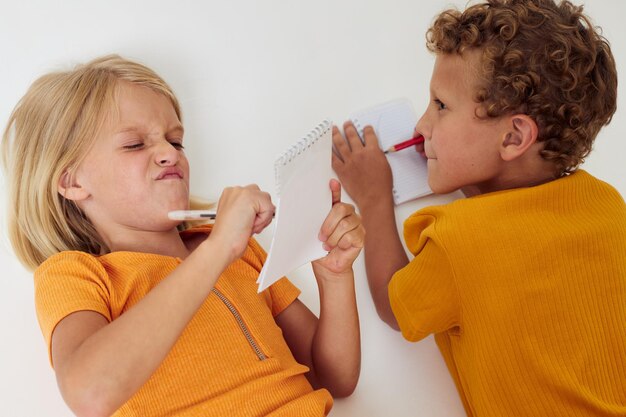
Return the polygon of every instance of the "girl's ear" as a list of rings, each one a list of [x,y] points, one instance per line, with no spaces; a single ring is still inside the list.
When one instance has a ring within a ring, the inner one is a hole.
[[[511,123],[511,127],[506,133],[502,141],[502,145],[500,151],[502,159],[506,161],[512,161],[525,153],[531,146],[537,142],[538,130],[536,122],[529,116],[522,114],[517,114],[510,117]]]
[[[90,196],[89,192],[83,188],[77,183],[76,178],[71,175],[68,170],[65,170],[61,176],[58,183],[58,193],[65,198],[69,200],[75,201],[79,201],[84,200]]]

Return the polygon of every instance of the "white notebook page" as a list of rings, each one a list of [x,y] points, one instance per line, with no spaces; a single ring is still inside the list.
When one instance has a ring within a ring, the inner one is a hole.
[[[332,206],[332,194],[328,182],[335,176],[331,166],[332,146],[332,123],[327,119],[276,160],[275,167],[278,193],[277,210],[273,223],[275,227],[267,259],[257,281],[259,285],[258,291],[261,292],[283,276],[306,263],[325,256],[327,252],[323,250],[322,243],[318,238],[319,231]]]
[[[368,125],[372,126],[377,135],[381,149],[386,149],[396,144],[409,139],[413,137],[415,125],[417,124],[417,117],[409,100],[405,99],[398,99],[355,113],[351,118],[361,137],[363,137],[363,128]],[[392,171],[393,179],[393,189],[394,201],[396,205],[432,193],[428,185],[428,177],[426,160],[411,148],[386,155]]]

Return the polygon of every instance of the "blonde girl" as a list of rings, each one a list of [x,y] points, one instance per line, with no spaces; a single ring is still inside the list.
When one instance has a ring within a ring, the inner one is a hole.
[[[175,415],[318,416],[328,414],[334,397],[348,396],[355,388],[360,369],[360,344],[352,265],[363,244],[364,230],[353,207],[340,201],[340,184],[332,180],[333,206],[319,233],[329,255],[311,264],[320,290],[320,319],[298,300],[299,291],[285,278],[257,295],[255,281],[266,255],[252,237],[271,222],[274,208],[269,196],[254,185],[224,189],[218,203],[219,216],[215,224],[178,231],[180,224],[167,218],[167,211],[189,208],[189,167],[184,151],[180,106],[170,87],[149,68],[117,56],[105,56],[68,71],[46,74],[34,83],[12,112],[3,139],[3,161],[10,184],[8,220],[10,238],[19,260],[34,273],[37,314],[61,393],[69,407],[79,416],[156,416]]]

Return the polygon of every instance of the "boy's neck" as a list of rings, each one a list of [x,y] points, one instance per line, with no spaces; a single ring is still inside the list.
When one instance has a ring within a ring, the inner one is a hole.
[[[507,164],[499,175],[484,183],[475,186],[479,194],[512,189],[532,187],[552,181],[558,178],[554,165],[540,158],[520,158],[522,159]]]
[[[491,192],[522,188],[527,188],[543,184],[557,179],[553,174],[548,176],[524,177],[518,177],[502,178],[498,183],[481,184],[477,186],[479,192],[476,194],[485,194]]]

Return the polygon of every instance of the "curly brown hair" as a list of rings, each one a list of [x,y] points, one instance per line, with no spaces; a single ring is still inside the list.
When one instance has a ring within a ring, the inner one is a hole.
[[[572,172],[582,163],[591,150],[595,138],[601,127],[609,123],[616,109],[617,83],[617,71],[609,43],[583,12],[583,7],[564,0],[557,4],[552,0],[488,0],[483,3],[470,6],[463,12],[453,9],[442,12],[436,19],[426,35],[428,49],[437,54],[463,53],[466,49],[478,49],[482,51],[482,82],[475,98],[487,117],[496,117],[507,114],[524,113],[533,118],[539,127],[538,141],[545,142],[541,157],[554,163],[558,176]]]

